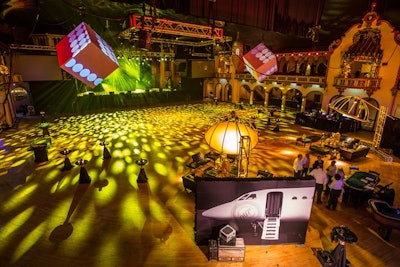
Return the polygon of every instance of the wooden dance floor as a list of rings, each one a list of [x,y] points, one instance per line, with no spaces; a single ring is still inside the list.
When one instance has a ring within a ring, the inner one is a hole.
[[[208,247],[197,247],[194,239],[195,195],[184,190],[181,177],[189,171],[186,165],[196,152],[207,153],[210,149],[203,139],[206,129],[235,109],[233,104],[194,104],[62,117],[48,117],[51,142],[48,149],[48,161],[36,162],[34,152],[29,150],[31,142],[40,137],[43,133],[39,126],[40,118],[34,117],[22,118],[17,128],[0,133],[0,266],[43,267],[76,267],[190,266],[309,266],[322,266],[313,252],[317,249],[332,251],[338,244],[331,241],[331,231],[335,226],[345,225],[357,235],[358,242],[346,245],[347,258],[352,266],[398,266],[400,259],[400,235],[398,230],[393,230],[390,240],[386,242],[379,234],[379,225],[371,218],[366,205],[356,206],[342,202],[336,211],[326,209],[326,197],[323,204],[313,206],[307,232],[306,241],[303,245],[246,246],[245,262],[232,262],[208,261]],[[249,118],[254,115],[260,141],[251,153],[248,177],[255,177],[258,170],[268,170],[278,177],[292,176],[292,163],[297,154],[309,152],[309,144],[296,144],[297,138],[303,135],[319,135],[319,131],[294,124],[294,113],[274,114],[280,118],[280,132],[273,132],[275,121],[268,125],[266,113],[259,113],[257,108],[244,107],[237,115]],[[400,171],[399,161],[384,162],[371,152],[366,157],[350,163],[339,159],[337,165],[344,168],[347,175],[350,166],[356,166],[365,171],[374,170],[381,174],[381,184],[393,183],[397,193],[399,189],[397,181]],[[136,163],[140,158],[148,161],[144,168],[148,179],[147,183],[136,183],[141,168]],[[74,163],[82,159],[86,161],[85,167],[91,183],[79,183],[81,168]],[[372,141],[373,133],[368,132],[346,133],[368,142]],[[64,149],[72,150],[68,158],[74,167],[69,170],[62,170],[65,163]],[[103,159],[103,140],[111,155],[111,159]],[[312,154],[310,160],[315,161],[316,155]],[[330,160],[326,156],[325,165]]]

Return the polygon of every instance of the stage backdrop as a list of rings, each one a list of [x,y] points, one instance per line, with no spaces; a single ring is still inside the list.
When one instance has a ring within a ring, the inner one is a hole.
[[[198,245],[207,245],[209,239],[217,239],[220,229],[227,225],[231,226],[236,229],[236,236],[244,238],[245,244],[250,245],[293,244],[304,244],[313,201],[315,186],[315,179],[277,178],[270,179],[252,178],[196,178],[196,207],[195,230],[195,240]]]

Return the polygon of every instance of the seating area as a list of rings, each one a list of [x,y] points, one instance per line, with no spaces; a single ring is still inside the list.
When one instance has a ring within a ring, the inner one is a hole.
[[[188,163],[186,166],[192,169],[195,169],[201,166],[206,164],[212,160],[209,158],[204,158],[201,152],[199,152],[192,155],[192,162]]]
[[[225,167],[228,169],[226,169],[221,166],[221,168],[217,169],[214,167],[209,167],[203,171],[203,172],[202,176],[205,177],[213,178],[218,177],[229,177],[233,178],[238,177],[238,169],[236,165],[232,165],[228,164],[230,165]]]
[[[315,145],[310,145],[310,151],[324,156],[330,153],[330,149],[329,148]]]
[[[215,162],[221,155],[219,153],[212,151],[209,152],[204,155],[205,159],[210,159],[214,161]]]
[[[268,178],[273,178],[274,175],[270,172],[266,170],[258,170],[257,175],[258,178],[265,178],[270,179]]]
[[[192,161],[185,165],[190,169],[189,172],[182,177],[182,182],[184,187],[186,191],[195,192],[195,184],[194,177],[203,177],[207,178],[224,177],[238,177],[239,173],[238,172],[237,159],[237,155],[227,154],[223,156],[219,153],[215,151],[211,151],[204,154],[204,155],[200,152],[195,153],[191,157]]]
[[[356,138],[342,136],[340,133],[331,133],[327,136],[321,136],[321,145],[314,145],[310,144],[310,151],[323,156],[331,154],[332,159],[336,159],[339,153],[342,160],[351,161],[367,156],[371,148],[365,144],[361,144],[360,140]],[[306,140],[308,137],[306,139],[302,138],[297,138],[296,144],[299,142],[303,142],[311,143],[315,141],[310,140]]]
[[[340,148],[340,154],[341,158],[346,160],[351,161],[355,160],[359,158],[366,157],[369,152],[370,148],[370,147],[363,145],[359,145],[356,149],[344,148]]]

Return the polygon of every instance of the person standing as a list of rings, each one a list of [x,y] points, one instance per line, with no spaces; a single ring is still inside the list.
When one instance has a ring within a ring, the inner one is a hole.
[[[298,154],[298,155],[294,161],[293,163],[294,177],[296,178],[300,178],[303,170],[303,158],[302,154]]]
[[[308,153],[306,153],[305,156],[302,161],[303,163],[302,177],[306,177],[308,174],[310,167],[310,154]]]
[[[337,169],[336,165],[336,161],[332,160],[330,164],[327,168],[326,171],[328,178],[328,185],[332,182],[332,178],[336,175]],[[326,186],[326,194],[329,194],[329,190],[330,190],[329,186]]]
[[[321,156],[319,155],[318,154],[317,159],[313,164],[312,168],[315,169],[320,165],[321,165],[323,169],[324,165],[324,161],[323,161]]]
[[[324,170],[323,169],[322,165],[318,165],[317,168],[313,169],[310,173],[310,175],[314,177],[316,181],[316,193],[317,199],[316,203],[319,204],[323,203],[322,202],[321,195],[322,197],[323,190],[325,186],[326,186],[328,181],[328,177]]]
[[[341,174],[335,174],[333,181],[328,185],[330,189],[329,196],[328,204],[326,207],[326,208],[334,210],[336,210],[337,204],[338,204],[338,200],[340,196],[344,185],[343,180],[340,175]]]
[[[338,168],[337,173],[338,174],[340,175],[343,183],[344,185],[345,177],[345,173],[343,169],[344,168],[339,167],[341,168]],[[342,202],[343,198],[344,190],[342,190],[338,200],[340,204]]]
[[[337,172],[341,177],[344,181],[345,178],[345,174],[343,168],[338,168]]]

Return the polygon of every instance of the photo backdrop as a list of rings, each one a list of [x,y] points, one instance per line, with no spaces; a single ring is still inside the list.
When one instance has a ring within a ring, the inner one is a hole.
[[[207,245],[209,239],[218,239],[219,230],[228,224],[236,229],[236,237],[243,237],[246,245],[294,244],[304,244],[315,191],[315,179],[275,178],[270,179],[260,178],[196,178],[196,205],[195,228],[195,240],[198,245]]]

